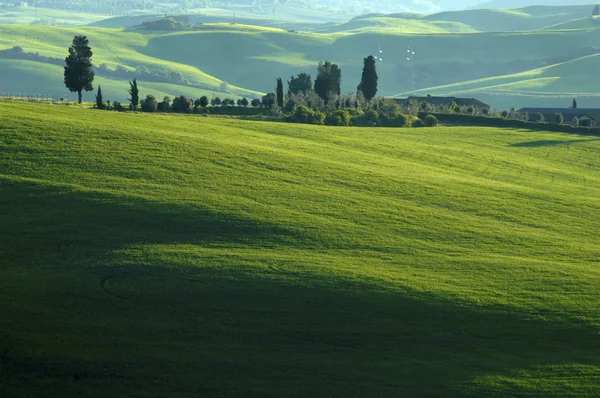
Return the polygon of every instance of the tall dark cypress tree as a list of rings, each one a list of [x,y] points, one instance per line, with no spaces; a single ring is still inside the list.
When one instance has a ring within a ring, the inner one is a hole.
[[[376,71],[375,60],[373,56],[369,56],[366,58],[364,58],[364,65],[360,84],[358,85],[357,89],[362,92],[364,96],[367,101],[371,101],[375,96],[377,92],[378,76]]]
[[[101,86],[99,84],[96,97],[96,107],[99,109],[104,109],[105,107],[105,105],[103,101],[103,98]]]
[[[283,86],[282,79],[280,78],[277,79],[276,93],[277,99],[277,103],[280,108],[283,108],[284,96],[283,90]]]
[[[130,96],[129,100],[134,111],[136,110],[139,103],[139,90],[137,84],[136,77],[135,79],[134,77],[133,82],[129,81],[130,87],[129,91]]]
[[[86,36],[75,36],[71,45],[68,50],[69,54],[65,60],[66,65],[64,68],[64,84],[70,91],[78,93],[78,102],[82,103],[82,91],[93,91],[92,83],[94,79],[93,67],[91,58],[93,54],[89,45],[89,41]]]

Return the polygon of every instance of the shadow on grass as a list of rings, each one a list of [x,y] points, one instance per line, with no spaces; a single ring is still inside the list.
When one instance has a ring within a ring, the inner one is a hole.
[[[570,145],[576,143],[592,142],[600,140],[600,139],[588,139],[566,140],[546,140],[530,141],[524,142],[514,143],[509,146],[513,147],[542,147],[551,146],[566,145]]]
[[[331,274],[325,278],[300,270],[283,273],[273,266],[258,273],[242,267],[226,269],[212,264],[184,271],[164,266],[160,271],[131,266],[105,284],[106,295],[101,294],[98,281],[87,283],[90,275],[115,273],[115,269],[69,269],[56,276],[26,278],[21,290],[12,287],[15,300],[0,304],[0,313],[11,313],[9,306],[27,302],[10,320],[0,318],[0,331],[14,323],[11,336],[22,336],[39,349],[27,352],[18,340],[0,339],[0,369],[10,382],[0,384],[2,396],[78,396],[242,396],[247,397],[368,396],[483,396],[471,383],[474,377],[566,363],[599,365],[600,351],[597,332],[586,324],[530,319],[518,314],[468,306],[409,291],[388,291],[379,286]],[[34,268],[36,262],[58,261],[64,265],[132,243],[239,243],[301,245],[303,238],[281,227],[232,218],[193,208],[127,201],[127,205],[103,195],[61,191],[32,184],[2,183],[0,203],[4,214],[0,226],[3,250],[11,253],[13,266]],[[45,301],[28,303],[38,290],[46,293]],[[523,384],[515,383],[513,393],[522,393]]]

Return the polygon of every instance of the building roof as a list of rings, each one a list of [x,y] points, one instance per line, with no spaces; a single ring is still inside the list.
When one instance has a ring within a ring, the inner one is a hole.
[[[433,105],[445,105],[450,104],[454,101],[457,105],[462,106],[474,106],[480,108],[490,108],[490,106],[474,98],[461,98],[452,96],[444,97],[431,96],[410,96],[407,98],[394,98],[395,101],[401,103],[407,103],[412,100],[419,102],[427,102]]]

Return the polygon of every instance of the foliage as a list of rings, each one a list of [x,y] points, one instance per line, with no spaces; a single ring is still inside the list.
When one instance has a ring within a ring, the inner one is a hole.
[[[139,89],[138,87],[136,78],[134,78],[133,81],[129,82],[130,87],[128,92],[130,96],[129,99],[131,106],[132,110],[137,110],[137,107],[139,103]]]
[[[564,120],[564,118],[562,114],[560,113],[555,113],[554,118],[554,122],[559,125],[563,124]]]
[[[433,127],[437,126],[439,122],[435,115],[429,114],[423,120],[425,126],[429,127]]]
[[[414,128],[418,128],[425,127],[425,123],[421,119],[417,118],[412,121],[411,126]]]
[[[261,107],[262,103],[260,99],[256,98],[253,98],[251,101],[251,105],[254,109],[255,108]]]
[[[140,102],[141,110],[144,112],[156,112],[158,108],[158,103],[156,99],[153,94],[148,94],[144,100],[143,98]]]
[[[283,108],[284,104],[284,98],[283,83],[281,78],[277,78],[276,91],[276,97],[277,105],[279,108]]]
[[[305,94],[309,91],[312,90],[313,86],[311,75],[306,73],[299,73],[296,77],[292,76],[288,82],[287,80],[288,88],[288,95],[301,93]]]
[[[99,109],[104,109],[106,106],[103,100],[102,90],[100,85],[99,84],[95,100],[96,98],[96,108]]]
[[[92,91],[93,87],[94,73],[92,69],[93,66],[91,58],[93,54],[89,45],[89,41],[86,36],[75,36],[71,45],[68,50],[69,54],[65,60],[66,65],[64,68],[64,84],[70,91],[78,93],[78,102],[82,104],[82,91]]]
[[[504,118],[507,118],[509,115],[509,113],[505,110],[501,112],[501,116]]]
[[[167,112],[170,110],[171,106],[171,101],[170,97],[166,96],[165,96],[161,102],[157,105],[157,110],[161,112]]]
[[[324,124],[325,118],[326,117],[325,113],[317,110],[314,110],[306,106],[302,105],[296,106],[292,115],[288,120],[295,123],[316,124]]]
[[[214,106],[220,106],[222,102],[220,96],[219,98],[218,96],[211,99],[211,105]]]
[[[335,110],[330,110],[327,114],[325,120],[325,124],[332,126],[349,126],[351,121],[351,115],[348,110],[342,109],[337,109]]]
[[[337,64],[333,64],[328,61],[324,62],[319,62],[318,67],[318,73],[314,83],[314,90],[317,94],[324,102],[326,106],[330,100],[341,94],[341,80],[342,76],[341,71]]]
[[[275,94],[273,93],[269,93],[262,97],[262,102],[261,100],[262,105],[266,108],[271,108],[276,102],[277,98]]]
[[[543,114],[542,114],[538,112],[538,113],[535,114],[535,119],[536,123],[541,123],[545,122],[545,120]]]
[[[378,77],[376,69],[376,63],[374,58],[371,54],[366,58],[364,58],[364,64],[362,73],[361,80],[357,88],[358,91],[362,92],[364,96],[367,101],[371,101],[375,96],[377,92]]]
[[[573,127],[579,127],[579,118],[576,116],[574,116],[572,120],[571,125]]]
[[[173,99],[173,102],[171,107],[174,112],[181,113],[191,113],[192,111],[193,105],[193,101],[182,95]]]

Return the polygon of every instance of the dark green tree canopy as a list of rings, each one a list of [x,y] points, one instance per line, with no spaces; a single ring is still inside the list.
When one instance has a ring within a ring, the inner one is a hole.
[[[311,75],[306,73],[301,73],[294,77],[293,75],[287,83],[288,85],[288,95],[293,94],[297,94],[301,92],[305,94],[312,89],[313,85]]]
[[[277,105],[281,108],[283,108],[284,96],[282,79],[278,77],[277,81],[276,90],[277,101]]]
[[[66,65],[64,68],[64,85],[72,92],[77,92],[79,104],[82,102],[82,91],[93,91],[94,72],[91,58],[93,54],[89,45],[89,41],[86,36],[75,36],[73,40],[72,44],[69,48],[69,54],[65,60]]]
[[[367,101],[371,101],[375,96],[377,94],[378,76],[376,71],[375,60],[373,56],[369,56],[366,58],[364,58],[364,65],[361,80],[358,86],[358,91],[361,91]]]
[[[573,109],[577,109],[577,102],[575,98],[573,100],[572,107]]]
[[[326,63],[320,62],[318,66],[318,75],[315,80],[314,87],[315,92],[321,97],[326,104],[333,95],[341,95],[341,71],[337,64],[333,64],[327,60]]]
[[[99,109],[104,109],[106,106],[103,101],[103,98],[101,86],[99,84],[96,97],[96,107]]]
[[[129,100],[134,111],[135,110],[136,110],[139,103],[139,91],[136,79],[134,77],[133,82],[129,81],[130,87],[129,91],[130,96]]]

